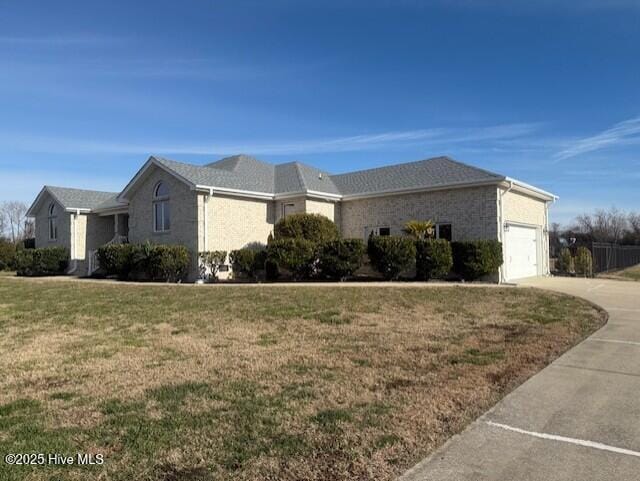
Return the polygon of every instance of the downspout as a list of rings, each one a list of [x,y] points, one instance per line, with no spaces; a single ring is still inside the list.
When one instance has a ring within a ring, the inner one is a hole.
[[[206,252],[208,249],[208,206],[210,199],[213,195],[213,188],[210,187],[208,193],[204,195],[203,208],[203,217],[204,215],[203,224],[203,243],[202,247],[201,252]],[[201,262],[199,252],[197,261],[198,267],[199,271]],[[205,279],[203,278],[199,278],[196,283],[204,283]]]
[[[499,239],[502,244],[503,248],[503,264],[500,269],[500,283],[506,282],[506,249],[504,241],[504,204],[503,197],[510,192],[513,188],[513,181],[509,181],[509,188],[505,191],[501,190],[500,199],[500,206],[499,210],[500,214],[499,233]]]
[[[78,262],[76,252],[76,240],[77,228],[76,226],[77,222],[77,218],[80,214],[79,208],[72,216],[72,233],[70,249],[71,250],[70,254],[73,262],[72,269],[67,273],[70,275],[74,274],[77,270],[78,266]]]

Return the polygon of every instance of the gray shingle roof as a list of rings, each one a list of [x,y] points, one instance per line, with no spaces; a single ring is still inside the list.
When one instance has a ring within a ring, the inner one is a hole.
[[[116,199],[118,193],[98,191],[50,186],[44,186],[65,209],[94,209],[103,204],[110,202],[117,202]]]
[[[437,157],[431,159],[348,173],[331,176],[332,180],[342,195],[352,195],[418,188],[431,188],[456,184],[489,181],[498,181],[503,180],[504,176],[458,162],[447,157]]]
[[[312,191],[336,195],[353,195],[402,190],[437,187],[465,183],[503,180],[504,176],[458,162],[447,157],[440,157],[407,163],[337,175],[333,175],[303,163],[293,162],[275,165],[267,163],[246,155],[236,155],[202,166],[187,164],[158,157],[153,158],[192,184],[222,188],[226,188],[270,194],[293,193]]]

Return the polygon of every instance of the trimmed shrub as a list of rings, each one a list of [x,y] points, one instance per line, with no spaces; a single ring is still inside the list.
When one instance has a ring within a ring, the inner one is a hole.
[[[18,276],[26,276],[30,277],[41,276],[61,275],[65,273],[69,265],[69,251],[63,247],[48,247],[50,248],[32,249],[21,250],[17,255],[16,260],[16,268]]]
[[[24,249],[35,249],[36,245],[35,240],[35,238],[26,238],[22,243],[22,245]]]
[[[289,215],[277,222],[274,228],[274,239],[302,239],[318,243],[334,240],[339,238],[339,232],[336,224],[326,217],[319,214],[311,214],[302,213]]]
[[[169,282],[178,282],[183,280],[187,277],[191,260],[191,256],[189,251],[185,246],[179,245],[155,245],[151,250],[146,263],[148,267],[148,276],[151,280]]]
[[[122,280],[146,280],[170,282],[182,281],[187,277],[191,263],[191,255],[188,249],[181,245],[157,245],[149,243],[143,244],[111,244],[100,247],[97,253],[100,269],[108,276],[116,276]]]
[[[110,244],[99,247],[97,251],[97,256],[101,271],[108,275],[114,275],[123,280],[127,280],[134,268],[134,252],[137,246],[129,244]]]
[[[238,274],[250,278],[256,278],[258,271],[265,269],[266,254],[266,249],[258,249],[245,248],[232,251],[229,255],[229,259],[233,269],[234,274]]]
[[[294,279],[298,280],[310,277],[315,273],[317,264],[316,245],[314,242],[305,239],[286,238],[282,239],[277,239],[271,242],[268,247],[267,262],[271,261],[279,267],[290,271]]]
[[[7,270],[12,270],[15,268],[16,260],[16,247],[13,243],[4,240],[0,240],[0,271]]]
[[[390,280],[397,279],[401,272],[411,267],[415,260],[416,254],[416,249],[414,241],[408,238],[392,236],[371,236],[368,241],[367,252],[372,265],[375,269],[383,275],[385,279]]]
[[[227,251],[207,251],[200,253],[200,273],[202,279],[214,280],[218,280],[219,267],[225,263],[227,256]]]
[[[578,247],[574,261],[576,275],[584,277],[592,277],[593,273],[593,266],[592,255],[588,248],[584,247]]]
[[[572,273],[574,270],[574,264],[570,249],[565,247],[560,250],[557,261],[557,265],[558,269],[561,273],[568,274]]]
[[[453,261],[451,245],[449,241],[442,239],[428,239],[416,241],[416,280],[427,281],[432,278],[441,279],[447,276],[450,272],[453,265]]]
[[[454,266],[454,271],[468,281],[476,280],[491,274],[497,273],[503,262],[502,245],[500,242],[492,240],[477,240],[479,241],[455,242],[451,244]]]
[[[321,275],[328,279],[343,281],[361,267],[363,258],[365,251],[365,245],[363,241],[359,239],[337,239],[321,244],[318,253],[318,269]]]

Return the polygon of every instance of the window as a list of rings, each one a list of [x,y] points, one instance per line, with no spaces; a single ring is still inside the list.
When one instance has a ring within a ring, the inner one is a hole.
[[[436,227],[436,235],[438,239],[444,239],[450,241],[452,241],[452,225],[450,224],[438,224]]]
[[[48,215],[49,236],[49,240],[57,240],[57,218],[56,207],[53,203],[49,206]]]
[[[285,218],[289,215],[295,213],[296,205],[293,203],[287,203],[282,205],[282,217]]]
[[[169,192],[168,187],[163,182],[159,182],[154,191],[153,209],[154,213],[154,232],[166,232],[170,230],[170,215]]]
[[[391,231],[390,227],[365,227],[365,237],[368,237],[369,235],[378,236],[389,236],[391,235]]]

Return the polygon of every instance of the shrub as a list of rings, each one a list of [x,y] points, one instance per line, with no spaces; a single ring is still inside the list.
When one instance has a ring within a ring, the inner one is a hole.
[[[188,274],[191,261],[190,251],[186,247],[179,245],[156,245],[149,243],[143,244],[111,244],[100,247],[97,253],[100,269],[108,276],[116,276],[122,280],[147,280],[171,282],[177,282],[185,279]]]
[[[18,276],[39,276],[60,275],[65,273],[69,265],[69,251],[63,247],[49,247],[51,248],[31,249],[22,250],[17,254],[16,263],[16,268]]]
[[[408,238],[389,236],[380,237],[376,236],[372,236],[369,238],[367,250],[372,266],[388,280],[397,279],[401,272],[409,268],[415,260],[416,252],[414,241]]]
[[[295,280],[311,277],[315,273],[317,261],[316,252],[316,243],[305,239],[286,238],[282,239],[277,239],[271,242],[268,247],[267,262],[271,261],[279,267],[283,268],[291,272]]]
[[[274,230],[274,239],[302,239],[317,243],[321,243],[339,238],[339,232],[336,224],[326,217],[319,214],[309,214],[301,213],[287,216],[276,223]]]
[[[577,275],[584,277],[591,277],[593,273],[593,264],[592,257],[591,253],[588,248],[584,247],[579,247],[577,250],[576,255],[574,260],[576,276]]]
[[[365,251],[365,246],[363,241],[359,239],[339,239],[328,241],[320,245],[318,252],[318,268],[322,276],[329,279],[338,280],[343,280],[352,275],[362,265],[362,261]]]
[[[5,270],[12,270],[15,268],[16,258],[16,246],[11,242],[0,239],[0,271]]]
[[[176,282],[184,280],[188,274],[191,261],[191,256],[189,251],[185,246],[179,245],[155,245],[151,250],[146,263],[148,267],[147,275],[150,279],[155,281]]]
[[[217,280],[218,278],[219,267],[225,263],[227,256],[227,251],[208,251],[200,253],[200,267],[201,279]]]
[[[250,278],[254,278],[257,276],[257,272],[265,268],[266,254],[266,249],[261,249],[244,248],[232,251],[229,255],[229,259],[233,269],[234,274],[239,274]]]
[[[433,278],[445,278],[449,273],[453,265],[453,261],[451,245],[447,240],[441,239],[429,239],[425,240],[420,240],[416,242],[416,279],[426,281]]]
[[[457,242],[451,243],[454,266],[454,271],[459,274],[467,281],[472,281],[497,272],[503,262],[502,245],[500,242],[492,240],[479,240],[477,241]]]
[[[101,271],[108,275],[114,275],[123,280],[128,279],[130,274],[134,268],[134,252],[137,246],[128,244],[110,244],[99,247],[97,251],[97,256]]]
[[[558,270],[562,273],[568,274],[574,271],[574,265],[573,258],[569,249],[565,247],[561,249],[557,260],[558,262]]]

